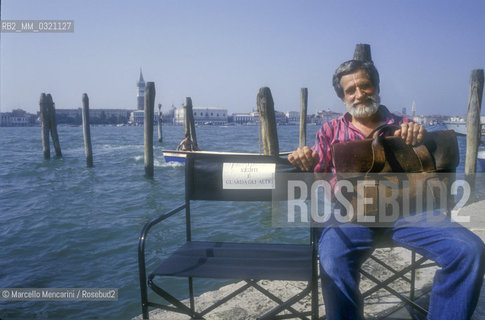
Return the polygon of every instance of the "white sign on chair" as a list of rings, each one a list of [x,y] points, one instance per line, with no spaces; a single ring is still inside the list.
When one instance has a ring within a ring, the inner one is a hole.
[[[223,189],[275,189],[275,179],[276,163],[223,163]]]

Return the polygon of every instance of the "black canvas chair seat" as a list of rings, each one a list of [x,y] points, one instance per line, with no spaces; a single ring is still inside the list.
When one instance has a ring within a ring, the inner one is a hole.
[[[205,315],[249,288],[253,288],[275,302],[277,306],[261,315],[258,319],[286,319],[290,318],[307,319],[318,319],[318,261],[315,240],[315,234],[312,227],[295,229],[295,232],[307,232],[309,235],[307,243],[284,244],[276,243],[237,243],[233,241],[221,242],[209,241],[212,239],[193,239],[191,216],[200,215],[200,211],[224,214],[224,210],[228,210],[228,206],[215,206],[215,201],[232,201],[237,206],[244,206],[246,202],[263,201],[268,202],[286,200],[286,188],[235,188],[225,186],[223,180],[224,166],[235,164],[251,165],[270,164],[273,169],[274,186],[285,186],[282,176],[287,173],[295,172],[295,168],[285,159],[277,157],[249,155],[229,155],[194,153],[189,153],[186,158],[185,179],[185,203],[150,221],[146,224],[140,236],[138,256],[143,319],[149,319],[148,307],[153,307],[184,314],[196,319],[204,319]],[[186,214],[186,241],[176,248],[167,256],[160,259],[160,264],[147,274],[145,259],[145,242],[151,228],[163,223],[170,227],[170,217],[178,214]],[[207,278],[241,280],[247,283],[230,293],[203,310],[196,310],[193,283],[193,278]],[[307,285],[298,293],[284,301],[260,285],[259,280],[305,281]],[[188,278],[189,304],[187,305],[171,294],[164,281],[168,277]],[[293,308],[294,304],[309,295],[311,296],[311,310],[299,311]],[[245,214],[253,214],[259,218],[263,214],[271,215],[272,207],[265,205]],[[156,302],[148,298],[148,287],[165,301]],[[191,203],[198,201],[198,205],[192,208]],[[219,228],[229,228],[232,226],[222,225]],[[209,209],[203,211],[201,207]]]
[[[154,271],[154,275],[167,276],[185,276],[209,278],[275,280],[311,281],[312,249],[310,245],[294,245],[242,243],[206,242],[193,241],[186,243],[179,248]]]

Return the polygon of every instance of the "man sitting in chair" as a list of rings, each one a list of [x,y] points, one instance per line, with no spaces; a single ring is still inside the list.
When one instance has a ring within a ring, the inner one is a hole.
[[[359,290],[359,269],[375,248],[375,241],[378,233],[390,240],[395,244],[412,250],[436,262],[440,268],[435,274],[430,301],[428,319],[468,319],[472,316],[478,300],[485,269],[485,247],[480,238],[467,229],[447,219],[432,225],[424,219],[425,213],[422,220],[410,222],[400,218],[389,228],[371,228],[351,222],[324,227],[319,243],[322,289],[325,303],[327,319],[363,319],[363,300]],[[402,137],[406,143],[413,146],[421,143],[426,132],[423,126],[406,120],[389,112],[385,106],[380,105],[379,90],[379,75],[372,62],[350,60],[340,65],[335,72],[333,78],[333,85],[337,94],[341,98],[347,109],[347,113],[324,124],[317,134],[315,145],[311,148],[307,147],[299,148],[288,156],[289,161],[303,171],[328,172],[335,172],[330,146],[340,142],[365,139],[377,127],[384,124],[396,124],[402,127],[393,134]]]

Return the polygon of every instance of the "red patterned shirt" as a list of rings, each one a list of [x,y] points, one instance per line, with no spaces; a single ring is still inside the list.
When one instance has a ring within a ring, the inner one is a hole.
[[[351,115],[347,112],[342,116],[324,123],[317,133],[316,136],[316,142],[312,149],[312,150],[316,151],[319,157],[319,161],[313,170],[316,172],[335,172],[335,167],[332,157],[331,148],[334,144],[346,141],[361,140],[367,137],[351,123]],[[381,105],[378,112],[382,112],[385,116],[386,120],[386,124],[400,124],[404,122],[408,122],[408,119],[392,114],[385,106]]]

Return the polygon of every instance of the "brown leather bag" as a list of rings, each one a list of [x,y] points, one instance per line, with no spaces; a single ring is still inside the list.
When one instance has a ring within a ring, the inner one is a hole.
[[[457,139],[454,130],[448,130],[427,132],[421,145],[415,147],[407,145],[401,137],[385,135],[392,134],[395,130],[401,128],[394,125],[385,125],[375,129],[366,139],[339,143],[332,146],[333,159],[338,178],[349,180],[355,185],[359,181],[372,179],[382,181],[386,180],[404,188],[399,190],[398,201],[401,209],[405,201],[411,208],[420,208],[414,212],[426,210],[428,205],[417,207],[416,204],[422,200],[423,187],[432,194],[433,202],[432,206],[436,207],[436,203],[442,203],[440,198],[443,194],[434,192],[433,186],[444,183],[448,189],[451,180],[448,175],[440,175],[436,173],[446,173],[455,172],[459,162],[459,155]],[[379,184],[374,188],[364,188],[364,194],[353,193],[350,201],[355,211],[362,210],[364,215],[377,215],[382,208],[379,204],[379,195],[388,194],[388,191],[379,191]],[[362,209],[362,201],[359,209],[357,206],[359,197],[372,199],[371,204],[366,204]],[[354,214],[351,220],[355,221],[356,215]],[[403,180],[407,180],[407,184],[402,184]],[[449,207],[448,198],[446,202]]]
[[[459,163],[459,155],[458,144],[454,130],[447,130],[427,132],[421,145],[414,147],[407,145],[402,138],[394,136],[385,136],[385,133],[391,133],[401,127],[393,125],[385,125],[377,128],[366,139],[350,141],[336,144],[332,146],[332,150],[335,168],[337,173],[345,173],[345,172],[356,173],[401,172],[454,172]]]

